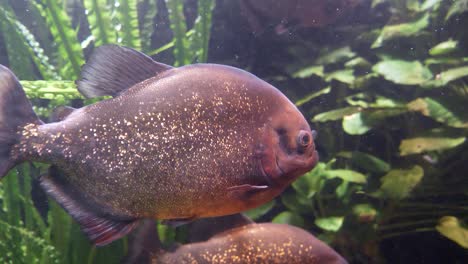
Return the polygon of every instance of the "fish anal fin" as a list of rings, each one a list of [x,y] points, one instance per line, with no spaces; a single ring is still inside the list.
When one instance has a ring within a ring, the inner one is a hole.
[[[96,48],[87,62],[83,67],[80,78],[77,82],[78,90],[85,96],[89,98],[107,95],[115,97],[121,93],[134,85],[152,77],[156,76],[160,73],[173,68],[171,66],[156,62],[146,55],[133,49],[112,44],[108,44]]]
[[[50,175],[44,175],[40,177],[40,185],[46,192],[48,194],[71,215],[73,219],[77,221],[81,229],[94,244],[101,246],[108,244],[128,234],[138,223],[138,219],[114,219],[108,216],[107,217],[99,215],[88,205],[80,201],[76,194],[67,186]]]

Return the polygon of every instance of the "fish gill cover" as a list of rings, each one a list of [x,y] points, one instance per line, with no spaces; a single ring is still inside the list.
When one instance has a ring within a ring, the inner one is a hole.
[[[292,184],[281,197],[247,213],[256,220],[292,224],[312,231],[340,252],[351,262],[373,262],[382,261],[404,263],[423,259],[426,263],[459,262],[466,258],[466,186],[466,138],[467,118],[466,113],[468,62],[466,29],[468,4],[466,0],[442,1],[438,0],[410,1],[389,0],[355,1],[345,11],[320,4],[334,20],[315,27],[309,27],[297,11],[290,13],[299,20],[285,21],[285,14],[275,18],[260,6],[246,11],[241,5],[251,1],[178,0],[138,1],[62,1],[42,0],[16,1],[0,0],[0,63],[7,65],[17,74],[38,115],[45,120],[57,105],[80,107],[102,99],[85,99],[77,91],[74,83],[81,71],[81,66],[95,47],[105,44],[119,44],[134,48],[170,65],[181,65],[207,61],[231,65],[246,69],[278,87],[293,100],[318,132],[317,146],[322,162],[313,170]],[[0,259],[4,262],[19,263],[117,263],[127,250],[126,240],[122,239],[106,247],[94,248],[80,232],[79,228],[57,204],[45,198],[35,179],[48,167],[39,163],[25,163],[12,170],[0,183]],[[158,229],[163,242],[184,241],[185,233],[184,226],[176,229],[159,224]],[[291,1],[291,10],[298,10],[298,1]],[[262,28],[253,28],[256,20]],[[446,250],[432,250],[438,245]]]

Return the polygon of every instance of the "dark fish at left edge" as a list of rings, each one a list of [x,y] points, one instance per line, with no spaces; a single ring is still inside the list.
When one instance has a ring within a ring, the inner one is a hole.
[[[234,214],[263,204],[278,195],[295,179],[313,168],[319,159],[313,141],[314,134],[303,116],[291,102],[277,89],[253,75],[239,69],[215,64],[197,64],[176,68],[153,61],[150,57],[131,49],[114,45],[98,47],[83,68],[81,78],[77,82],[78,90],[88,97],[111,94],[112,98],[78,109],[60,108],[56,115],[61,121],[45,124],[38,119],[19,82],[11,71],[0,65],[0,179],[16,164],[26,161],[37,161],[52,164],[49,174],[40,177],[41,186],[78,222],[82,229],[96,245],[105,245],[123,236],[132,230],[141,218],[161,219],[182,223],[199,218]]]

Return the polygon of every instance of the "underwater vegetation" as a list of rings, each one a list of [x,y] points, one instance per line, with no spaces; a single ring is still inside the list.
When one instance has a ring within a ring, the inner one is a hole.
[[[294,225],[310,231],[323,241],[327,242],[351,263],[415,263],[414,259],[426,263],[464,263],[468,246],[467,168],[468,160],[467,136],[468,64],[468,0],[433,0],[417,1],[384,0],[362,1],[331,24],[310,28],[304,27],[305,23],[288,23],[279,31],[275,27],[279,24],[257,18],[265,32],[252,34],[250,27],[243,27],[243,36],[235,26],[245,24],[238,1],[207,0],[125,1],[32,0],[16,1],[0,0],[0,62],[17,74],[36,111],[45,121],[57,105],[80,107],[100,99],[85,99],[78,93],[74,81],[79,77],[82,66],[95,47],[107,44],[117,44],[134,48],[174,66],[206,61],[232,65],[246,69],[279,88],[295,103],[318,132],[316,143],[321,162],[313,170],[297,180],[279,198],[246,213],[255,220]],[[0,183],[0,262],[6,263],[117,263],[127,254],[128,245],[126,237],[105,247],[96,248],[90,244],[77,225],[55,202],[46,198],[35,180],[49,167],[39,163],[25,163],[12,170]],[[187,229],[157,225],[162,243],[187,242]],[[438,241],[435,246],[427,241]]]

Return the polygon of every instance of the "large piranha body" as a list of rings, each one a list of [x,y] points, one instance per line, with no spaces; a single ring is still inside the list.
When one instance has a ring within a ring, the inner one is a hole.
[[[15,76],[6,67],[0,66],[0,178],[18,162],[30,160],[53,164],[50,174],[39,179],[43,188],[77,220],[86,234],[98,245],[104,245],[128,233],[140,218],[151,218],[184,221],[198,218],[233,214],[265,203],[283,191],[294,179],[313,168],[318,159],[313,140],[313,133],[303,116],[289,100],[277,89],[247,72],[232,67],[210,64],[198,64],[175,68],[154,61],[145,55],[131,49],[108,44],[97,49],[84,67],[77,88],[87,97],[110,95],[114,97],[76,110],[62,111],[63,121],[45,124],[38,119]]]

